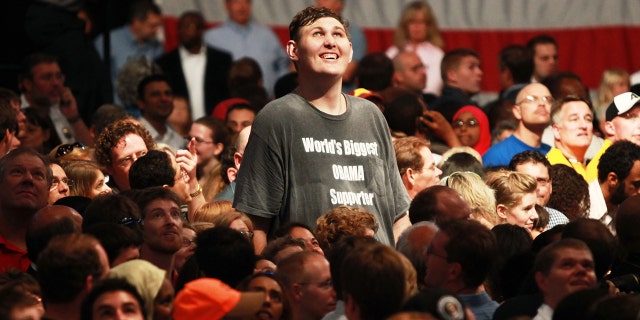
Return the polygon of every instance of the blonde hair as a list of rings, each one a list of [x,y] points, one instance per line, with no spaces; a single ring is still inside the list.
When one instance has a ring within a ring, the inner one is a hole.
[[[617,83],[622,82],[626,82],[628,88],[630,84],[630,78],[629,73],[624,70],[615,68],[613,69],[607,69],[603,72],[601,80],[595,105],[595,109],[597,118],[604,120],[605,116],[606,110],[613,100],[614,94],[612,91],[612,86]]]
[[[472,218],[483,222],[480,218],[491,224],[491,228],[501,222],[496,212],[496,204],[495,191],[486,184],[478,174],[471,172],[455,172],[440,181],[440,185],[444,185],[456,190],[470,206]]]
[[[502,171],[491,172],[487,174],[487,185],[495,190],[496,205],[503,205],[510,209],[518,205],[521,201],[524,195],[535,192],[537,188],[537,183],[534,177],[527,174],[511,171],[502,170]]]
[[[249,231],[253,232],[254,228],[253,229],[253,224],[249,217],[245,214],[239,211],[233,209],[230,211],[223,212],[213,217],[211,222],[216,226],[230,227],[231,223],[236,220],[240,220],[246,224]]]
[[[423,1],[415,1],[410,3],[404,8],[402,13],[394,35],[394,43],[401,51],[405,46],[409,40],[408,29],[408,25],[414,18],[418,12],[422,12],[427,26],[427,33],[425,41],[429,42],[435,46],[440,48],[444,48],[444,41],[441,35],[436,18],[429,4]]]
[[[70,196],[77,196],[90,197],[91,191],[95,182],[98,178],[98,172],[103,171],[98,164],[92,161],[84,160],[74,160],[62,163],[62,166],[68,178],[73,181],[69,188]]]
[[[407,257],[402,254],[401,255],[398,251],[398,255],[402,263],[404,269],[405,279],[405,293],[404,300],[405,302],[416,294],[418,293],[417,272],[415,268],[411,262]]]
[[[194,213],[193,219],[192,223],[199,222],[213,222],[213,219],[218,215],[224,212],[231,211],[233,210],[232,203],[231,201],[214,201],[212,202],[206,203],[198,208]]]

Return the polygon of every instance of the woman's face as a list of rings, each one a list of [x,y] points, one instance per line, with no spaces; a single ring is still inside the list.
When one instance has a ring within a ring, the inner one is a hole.
[[[480,136],[480,128],[479,123],[475,116],[470,112],[463,112],[452,122],[453,129],[460,142],[465,146],[473,147],[478,143]]]
[[[153,320],[171,320],[173,319],[172,315],[174,298],[174,290],[169,280],[165,278],[159,291],[154,300]]]
[[[283,312],[283,300],[284,298],[282,290],[279,284],[272,278],[265,276],[259,276],[250,281],[247,291],[260,292],[264,292],[266,296],[265,302],[264,302],[262,307],[254,316],[245,318],[246,319],[281,319]]]
[[[427,34],[428,28],[426,18],[423,13],[423,12],[419,11],[414,13],[413,18],[409,20],[406,26],[407,28],[408,40],[412,43],[418,43],[423,42],[427,40]]]
[[[537,196],[535,192],[524,195],[521,200],[517,205],[513,207],[508,209],[506,215],[506,222],[511,224],[526,228],[530,231],[533,229],[534,220],[539,219],[535,208],[537,201]]]
[[[41,127],[33,124],[27,121],[24,134],[21,134],[20,141],[22,146],[34,148],[40,148],[43,146],[44,142],[48,140],[50,135],[49,130],[45,130]]]
[[[112,190],[106,183],[109,181],[105,179],[105,177],[101,170],[97,170],[97,176],[94,182],[92,183],[90,191],[89,198],[94,198],[100,195],[111,194]]]

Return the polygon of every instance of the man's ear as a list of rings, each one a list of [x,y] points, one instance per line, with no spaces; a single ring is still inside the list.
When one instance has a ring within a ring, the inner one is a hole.
[[[604,126],[604,130],[606,135],[611,136],[615,136],[615,124],[611,121],[605,121]]]
[[[292,40],[289,40],[287,43],[286,50],[288,57],[293,61],[297,61],[299,60],[298,55],[298,46],[296,42]]]
[[[608,186],[609,190],[613,190],[618,186],[619,182],[619,180],[616,173],[612,172],[609,172],[606,179],[607,183],[607,188]]]
[[[560,133],[559,128],[557,124],[553,124],[552,126],[552,130],[554,137],[555,140],[558,141],[560,140]]]
[[[535,281],[539,289],[543,294],[547,292],[547,290],[546,277],[540,272],[536,272],[535,275]]]
[[[214,143],[214,152],[213,152],[215,156],[217,156],[221,154],[223,152],[224,148],[224,144],[220,143],[216,143],[215,145]]]
[[[522,118],[521,107],[518,105],[513,105],[512,110],[513,115],[516,120],[522,120]]]
[[[359,307],[351,295],[347,294],[345,298],[345,317],[346,315],[348,319],[360,319],[360,314]]]
[[[301,288],[303,287],[298,283],[293,283],[290,287],[291,296],[295,301],[299,301],[302,300],[303,296]]]
[[[412,186],[415,184],[415,172],[412,168],[408,168],[405,172],[406,178],[408,183]]]

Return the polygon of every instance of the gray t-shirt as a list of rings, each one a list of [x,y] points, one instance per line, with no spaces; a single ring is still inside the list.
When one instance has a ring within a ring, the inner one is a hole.
[[[344,205],[364,208],[376,217],[380,226],[375,238],[386,244],[393,244],[393,223],[408,211],[410,200],[400,178],[388,126],[379,109],[367,100],[347,95],[347,111],[341,115],[335,116],[320,111],[303,98],[295,94],[289,94],[268,104],[256,116],[238,175],[234,206],[238,210],[248,214],[272,219],[271,231],[290,221],[302,222],[314,227],[317,218],[332,208]]]

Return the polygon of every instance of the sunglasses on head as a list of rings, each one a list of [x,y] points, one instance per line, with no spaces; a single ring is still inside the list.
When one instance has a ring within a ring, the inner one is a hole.
[[[68,144],[64,144],[58,147],[55,157],[58,158],[63,156],[71,152],[76,148],[83,150],[85,149],[85,145],[79,142],[74,142],[76,143]]]

